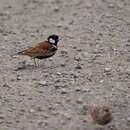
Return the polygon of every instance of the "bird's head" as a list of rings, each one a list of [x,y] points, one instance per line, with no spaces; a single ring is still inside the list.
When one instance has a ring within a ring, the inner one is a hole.
[[[56,47],[59,41],[60,40],[58,35],[52,34],[54,35],[50,35],[48,38],[48,42],[55,45]]]

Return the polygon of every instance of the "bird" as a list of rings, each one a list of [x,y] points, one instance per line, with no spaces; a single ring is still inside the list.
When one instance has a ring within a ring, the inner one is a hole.
[[[105,125],[109,123],[110,121],[111,123],[112,118],[112,114],[109,107],[105,105],[101,106],[92,106],[90,109],[90,113],[91,117],[95,123],[102,125]]]
[[[54,34],[51,35],[47,38],[48,39],[42,42],[37,43],[34,47],[30,47],[30,48],[24,50],[17,53],[15,54],[18,55],[25,55],[31,57],[31,59],[34,59],[34,63],[36,67],[37,65],[35,58],[36,59],[41,59],[39,60],[51,57],[56,54],[56,53],[58,49],[58,44],[59,40],[61,40],[58,35]]]

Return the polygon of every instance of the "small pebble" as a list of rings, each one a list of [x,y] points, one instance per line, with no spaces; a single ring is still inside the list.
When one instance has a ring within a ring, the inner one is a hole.
[[[60,65],[61,67],[65,67],[65,63],[61,63]]]
[[[59,52],[63,55],[66,55],[68,52],[64,50],[63,50]]]
[[[81,65],[78,65],[74,68],[77,69],[82,69]]]
[[[130,122],[130,117],[129,118],[128,116],[127,121]]]
[[[62,24],[61,22],[57,24],[58,29],[59,28],[63,27],[63,22]]]
[[[19,75],[18,74],[16,79],[18,80],[21,80],[23,78]]]
[[[30,109],[30,112],[33,113],[36,111],[34,109]]]
[[[110,72],[111,70],[111,68],[107,67],[103,70],[106,72]]]
[[[78,98],[76,102],[79,104],[82,104],[83,102],[83,98],[81,97],[79,98]]]
[[[62,86],[58,85],[53,86],[56,88],[54,89],[58,89]]]
[[[63,73],[57,72],[56,73],[57,75],[61,75]]]
[[[61,94],[66,94],[67,92],[67,90],[63,88],[61,90]]]
[[[108,5],[108,8],[114,8],[114,3],[113,5],[112,3]]]
[[[19,95],[21,96],[25,96],[25,93],[24,92],[20,92]]]
[[[39,85],[43,85],[43,86],[47,85],[47,82],[45,81],[41,81],[40,80]]]
[[[104,81],[105,80],[100,80],[100,83],[103,83]]]
[[[2,85],[4,86],[2,87],[11,88],[7,83],[6,83]]]
[[[44,113],[43,117],[47,119],[48,117],[49,119],[49,115],[45,113]]]
[[[58,12],[59,11],[59,7],[57,5],[54,9],[55,12]]]
[[[81,88],[79,86],[75,88],[75,91],[81,91]]]
[[[81,57],[77,56],[75,56],[74,59],[76,61],[81,61]]]
[[[82,55],[84,58],[89,56],[89,53],[87,52],[83,52]]]
[[[62,113],[64,117],[65,117],[69,120],[71,120],[71,118],[72,118],[70,113],[65,112],[63,113]]]

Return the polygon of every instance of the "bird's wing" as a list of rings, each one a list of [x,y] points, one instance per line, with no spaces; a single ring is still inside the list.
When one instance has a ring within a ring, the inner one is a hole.
[[[45,54],[47,51],[46,49],[43,50],[42,48],[38,47],[31,47],[31,48],[24,50],[18,53],[20,55],[27,55],[31,57],[34,57]]]
[[[38,43],[36,46],[29,48],[18,53],[16,54],[21,55],[27,55],[31,57],[43,56],[47,56],[52,55],[56,52],[57,48],[57,47],[53,45],[53,47],[51,44],[47,44],[49,43],[45,41],[45,42]]]

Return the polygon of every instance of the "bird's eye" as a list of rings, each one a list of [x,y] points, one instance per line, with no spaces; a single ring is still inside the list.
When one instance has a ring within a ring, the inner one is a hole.
[[[55,40],[51,38],[49,40],[50,43],[54,44],[55,42]]]

